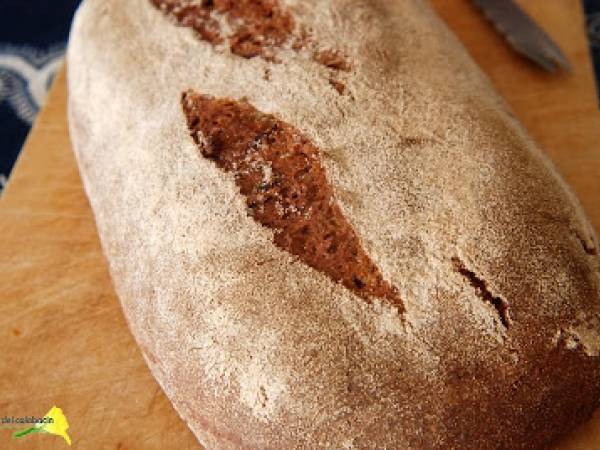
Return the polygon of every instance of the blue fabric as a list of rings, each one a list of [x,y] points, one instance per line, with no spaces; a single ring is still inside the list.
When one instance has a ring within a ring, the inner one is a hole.
[[[55,73],[60,64],[68,36],[69,26],[79,0],[0,0],[0,191],[15,162],[32,123]]]
[[[590,43],[591,53],[596,75],[599,99],[600,101],[600,0],[583,0],[585,13],[586,13],[586,21],[587,31]]]
[[[65,48],[70,24],[73,15],[80,0],[0,0],[0,191],[12,168],[47,90],[58,67]],[[587,26],[597,78],[600,78],[600,0],[582,0],[587,15]]]

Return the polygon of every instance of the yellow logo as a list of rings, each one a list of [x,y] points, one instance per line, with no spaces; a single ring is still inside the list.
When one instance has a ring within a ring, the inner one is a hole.
[[[53,406],[50,410],[44,417],[42,423],[37,423],[32,427],[18,431],[13,434],[13,438],[21,438],[33,433],[47,433],[63,437],[69,446],[71,445],[71,440],[67,432],[69,425],[67,419],[60,408]]]

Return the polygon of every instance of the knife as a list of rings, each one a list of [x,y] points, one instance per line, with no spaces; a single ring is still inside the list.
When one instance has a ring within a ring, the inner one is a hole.
[[[546,33],[512,0],[472,0],[475,5],[482,11],[484,15],[505,38],[514,49],[549,72],[555,72],[560,68],[568,72],[571,72],[571,64],[565,55]]]

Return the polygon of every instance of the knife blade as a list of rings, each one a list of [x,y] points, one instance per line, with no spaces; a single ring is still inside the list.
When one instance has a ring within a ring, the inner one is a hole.
[[[571,72],[571,65],[568,59],[560,49],[540,26],[512,0],[472,0],[475,5],[482,11],[484,15],[504,37],[509,44],[518,52],[548,71],[555,72],[560,68],[566,71]]]

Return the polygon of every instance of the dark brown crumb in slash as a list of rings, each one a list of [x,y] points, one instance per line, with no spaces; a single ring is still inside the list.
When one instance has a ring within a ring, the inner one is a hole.
[[[344,216],[334,197],[332,188],[327,179],[318,148],[295,128],[271,115],[260,112],[249,103],[200,95],[190,91],[182,95],[182,105],[190,131],[203,156],[213,161],[219,168],[234,175],[236,183],[245,199],[251,216],[260,224],[273,230],[275,245],[296,256],[307,265],[323,273],[365,299],[379,298],[386,299],[403,311],[402,303],[397,289],[385,280],[377,267],[365,252],[354,229]]]
[[[351,70],[351,66],[342,53],[337,50],[328,49],[324,50],[316,51],[313,56],[314,60],[323,65],[334,70],[345,71],[347,72]]]
[[[215,0],[215,4],[222,4],[219,11],[228,14],[231,25],[240,24],[230,39],[232,53],[243,57],[250,58],[261,55],[267,57],[272,57],[272,48],[280,47],[291,37],[295,27],[293,18],[289,11],[283,9],[276,0]]]
[[[191,4],[183,0],[150,0],[153,5],[175,20],[178,25],[191,28],[196,32],[200,39],[207,41],[214,45],[221,44],[223,40],[219,23],[211,16],[213,5],[207,5],[211,2],[204,2],[195,4]]]
[[[344,83],[340,81],[330,78],[329,81],[330,85],[341,95],[343,95],[345,91],[346,87]]]
[[[290,12],[281,7],[277,0],[205,0],[193,2],[186,0],[150,0],[153,5],[174,19],[181,26],[193,28],[201,39],[215,45],[223,42],[227,38],[232,53],[245,58],[251,58],[259,56],[269,60],[273,60],[273,49],[281,46],[292,37],[296,25]],[[232,34],[225,37],[217,19],[218,15],[225,18],[232,30]]]
[[[331,49],[315,51],[317,44],[311,31],[304,26],[296,24],[293,16],[289,10],[281,6],[278,0],[149,0],[153,5],[175,21],[180,26],[192,28],[201,40],[217,45],[227,41],[232,53],[244,58],[260,57],[270,62],[279,62],[275,55],[277,49],[289,44],[294,51],[308,50],[312,52],[314,60],[333,70],[350,71],[351,67],[347,60],[340,51]],[[218,19],[226,20],[232,34],[225,35]]]

